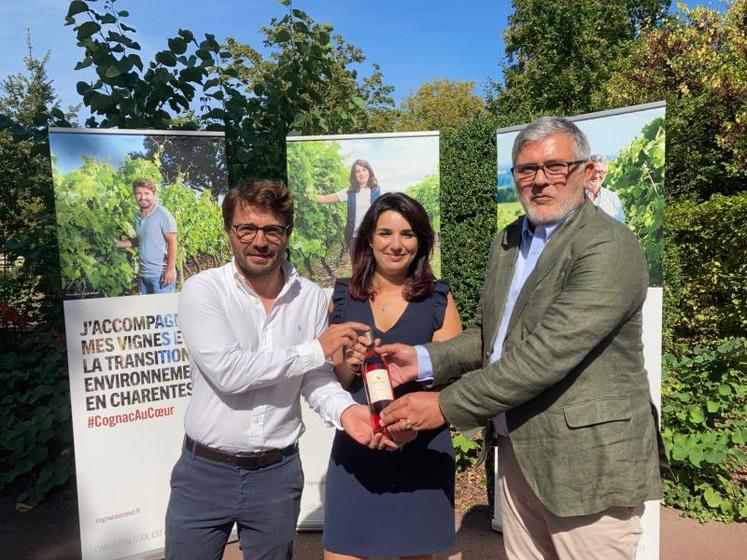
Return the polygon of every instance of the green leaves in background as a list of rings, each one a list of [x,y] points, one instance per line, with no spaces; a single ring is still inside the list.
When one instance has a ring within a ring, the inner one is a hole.
[[[639,136],[621,150],[617,158],[611,162],[607,177],[606,187],[618,194],[625,210],[626,223],[639,239],[649,266],[649,281],[652,286],[662,286],[662,268],[664,213],[663,193],[664,175],[665,130],[663,118],[658,118],[645,125]]]
[[[0,403],[3,413],[0,417],[0,492],[13,487],[18,493],[15,499],[26,507],[32,507],[40,502],[51,489],[66,482],[75,472],[70,450],[72,439],[66,358],[63,345],[44,331],[28,331],[4,334],[0,343],[0,383],[4,388]]]
[[[362,78],[353,66],[366,60],[361,51],[333,35],[331,25],[317,23],[309,15],[285,2],[287,13],[261,29],[265,46],[271,53],[266,59],[256,50],[229,37],[223,45],[207,32],[201,41],[189,30],[179,29],[177,35],[168,39],[166,48],[156,53],[153,60],[144,65],[140,55],[141,47],[135,40],[135,30],[124,23],[130,13],[116,10],[116,0],[101,5],[88,0],[78,0],[71,4],[66,22],[75,27],[77,43],[85,52],[76,69],[94,66],[98,78],[91,82],[79,82],[78,90],[92,115],[85,123],[90,127],[221,130],[226,132],[230,182],[260,174],[267,177],[285,177],[285,138],[290,134],[353,132],[362,130],[369,120],[368,107],[387,107],[392,104],[391,87],[382,84],[380,69],[375,65],[371,76]]]
[[[729,521],[747,519],[747,490],[741,482],[747,466],[747,456],[744,451],[747,438],[747,380],[744,374],[747,369],[747,338],[732,338],[717,346],[697,347],[691,350],[685,345],[675,346],[676,353],[665,354],[663,360],[664,370],[662,390],[662,434],[676,482],[665,481],[665,503],[686,510],[702,521],[713,519]]]
[[[452,443],[454,447],[456,466],[458,471],[462,471],[471,467],[476,463],[480,452],[481,442],[478,435],[478,439],[465,437],[463,434],[453,430],[452,435]]]
[[[495,211],[496,165],[497,156],[495,131],[497,127],[495,119],[485,116],[476,118],[457,129],[442,132],[440,139],[440,164],[441,244],[444,257],[442,275],[450,280],[454,297],[464,325],[468,326],[473,322],[478,302],[483,291],[483,280],[491,241],[495,232]]]
[[[743,336],[747,330],[747,260],[744,255],[747,250],[747,190],[731,196],[714,195],[706,202],[670,199],[666,208],[668,273],[667,298],[670,302],[666,308],[665,324],[667,337],[679,342],[688,340],[692,343],[714,343],[725,338]]]
[[[289,184],[296,209],[293,232],[290,239],[291,259],[303,274],[316,280],[331,288],[336,275],[334,271],[340,266],[347,252],[344,241],[344,233],[347,211],[346,203],[321,204],[315,201],[317,195],[334,193],[349,188],[349,168],[345,165],[340,146],[335,142],[313,141],[289,142],[287,167]]]

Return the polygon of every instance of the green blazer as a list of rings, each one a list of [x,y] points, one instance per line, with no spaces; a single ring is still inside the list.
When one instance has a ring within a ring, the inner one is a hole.
[[[628,228],[609,217],[587,200],[552,236],[518,296],[510,321],[500,361],[489,363],[520,244],[522,217],[507,227],[493,240],[476,324],[451,341],[427,344],[434,370],[434,384],[453,382],[440,393],[439,404],[446,419],[460,430],[479,428],[498,413],[506,412],[511,441],[524,476],[540,500],[557,516],[589,515],[613,506],[633,506],[660,497],[658,430],[643,359],[641,310],[648,288],[647,266],[638,242]]]

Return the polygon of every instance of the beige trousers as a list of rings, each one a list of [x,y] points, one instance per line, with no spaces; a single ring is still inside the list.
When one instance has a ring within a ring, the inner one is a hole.
[[[597,514],[567,517],[553,515],[536,496],[526,481],[517,462],[510,439],[499,436],[498,446],[500,481],[502,491],[501,508],[504,546],[508,560],[593,560],[632,560],[636,558],[637,548],[642,532],[640,518],[643,511],[643,503],[635,507],[611,507]]]

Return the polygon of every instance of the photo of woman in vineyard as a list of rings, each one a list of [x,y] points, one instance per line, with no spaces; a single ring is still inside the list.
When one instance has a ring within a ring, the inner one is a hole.
[[[350,276],[353,261],[357,230],[366,211],[378,198],[388,192],[404,192],[423,205],[437,233],[431,265],[435,270],[440,271],[440,245],[438,234],[440,227],[439,166],[439,138],[437,133],[398,133],[377,135],[345,135],[318,137],[288,137],[287,142],[287,163],[288,183],[296,204],[294,234],[290,241],[290,260],[305,275],[326,288],[332,288],[336,278]]]
[[[348,188],[331,194],[318,194],[315,201],[322,204],[329,204],[341,202],[346,202],[346,222],[344,234],[345,241],[353,261],[354,257],[354,248],[359,226],[367,210],[381,194],[381,189],[375,174],[369,162],[363,159],[358,159],[351,165]]]
[[[229,249],[222,231],[222,221],[218,198],[227,186],[223,139],[212,134],[196,133],[174,135],[155,132],[143,133],[57,129],[50,132],[58,234],[64,296],[67,300],[173,292],[178,291],[186,278],[225,259]]]

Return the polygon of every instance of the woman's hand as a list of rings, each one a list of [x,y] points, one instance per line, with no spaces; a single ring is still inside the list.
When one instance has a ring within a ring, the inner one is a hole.
[[[343,363],[346,370],[352,375],[359,376],[361,373],[362,366],[368,349],[366,337],[360,335],[355,345],[343,348]],[[380,345],[380,339],[375,339],[374,343],[374,347]]]
[[[363,362],[364,361],[367,348],[361,336],[359,339],[354,345],[345,347],[343,351],[343,362],[347,371],[354,375],[360,375]]]
[[[338,352],[334,358],[334,369],[339,381],[344,388],[348,388],[354,377],[360,375],[363,362],[365,358],[367,348],[366,343],[366,339],[359,335],[357,341],[351,346],[345,346]],[[378,344],[378,338],[375,344]]]
[[[394,451],[400,448],[400,446],[404,444],[397,441],[386,431],[374,432],[368,444],[369,449],[388,451]]]

